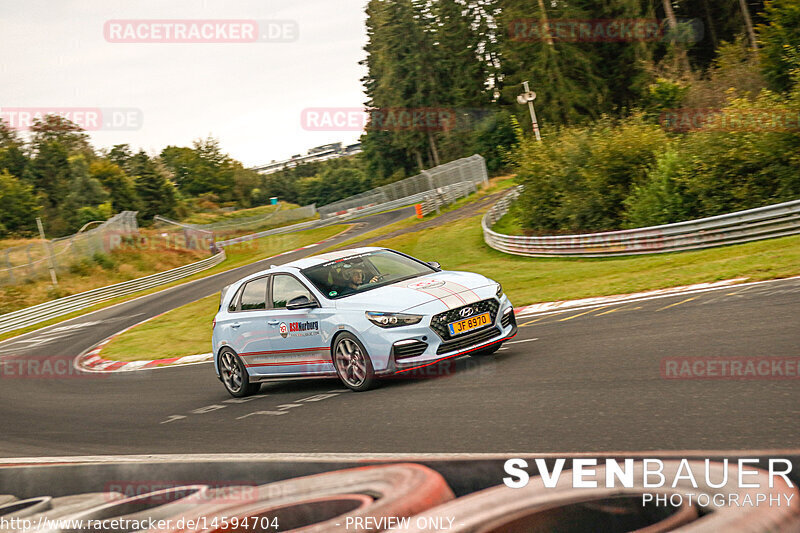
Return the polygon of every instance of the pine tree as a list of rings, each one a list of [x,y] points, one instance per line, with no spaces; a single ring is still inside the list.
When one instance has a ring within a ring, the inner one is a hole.
[[[164,169],[160,168],[143,150],[131,157],[130,165],[135,176],[135,190],[141,201],[141,209],[139,213],[139,219],[144,222],[150,222],[155,215],[174,216],[174,211],[177,205],[175,186],[168,178]]]

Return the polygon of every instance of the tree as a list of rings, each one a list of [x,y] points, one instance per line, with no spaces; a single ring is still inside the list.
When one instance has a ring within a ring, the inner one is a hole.
[[[29,163],[24,179],[30,183],[41,197],[42,205],[46,208],[54,208],[65,198],[71,177],[68,158],[70,152],[57,140],[39,141],[34,158]]]
[[[150,222],[155,215],[174,216],[174,212],[177,206],[176,190],[174,184],[168,179],[166,170],[149,157],[143,150],[132,156],[130,163],[135,176],[135,189],[141,201],[141,209],[139,213],[139,219],[144,222]]]
[[[91,177],[99,181],[108,192],[113,210],[118,213],[122,211],[129,210],[135,211],[139,209],[139,199],[134,186],[134,180],[127,175],[116,163],[106,159],[100,159],[91,163],[89,167],[89,173]]]
[[[33,231],[36,227],[35,220],[40,208],[32,187],[13,176],[6,170],[0,170],[0,204],[2,208],[0,212],[0,235],[4,236],[10,233],[24,233]]]
[[[213,193],[228,202],[233,199],[235,165],[232,159],[222,151],[218,140],[210,137],[206,139],[199,139],[194,142],[192,148],[168,146],[161,153],[161,159],[173,175],[175,182],[182,191],[190,195],[197,195],[207,193]]]
[[[0,118],[0,171],[7,170],[11,175],[19,177],[23,176],[28,163],[28,159],[24,151],[23,143],[19,138],[16,131],[8,127]]]
[[[61,116],[50,114],[34,120],[30,128],[32,135],[31,144],[35,152],[42,146],[51,143],[56,142],[63,146],[69,155],[82,154],[88,158],[94,158],[94,152],[89,143],[88,135],[84,132],[80,126]]]
[[[800,68],[800,30],[800,3],[795,0],[773,0],[765,2],[764,16],[767,22],[758,25],[759,40],[762,46],[759,51],[764,75],[771,89],[780,92],[788,91],[793,84],[792,75],[793,70]]]

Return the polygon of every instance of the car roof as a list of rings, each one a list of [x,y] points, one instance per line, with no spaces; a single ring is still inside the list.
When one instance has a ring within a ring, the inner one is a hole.
[[[339,259],[374,251],[384,250],[386,248],[376,247],[361,247],[335,251],[308,257],[288,263],[281,266],[303,269]]]
[[[289,269],[302,269],[351,256],[374,251],[384,250],[387,248],[375,247],[360,247],[336,251],[308,257],[260,271],[242,278],[237,282],[242,282],[257,278],[269,273],[276,272],[285,272]]]

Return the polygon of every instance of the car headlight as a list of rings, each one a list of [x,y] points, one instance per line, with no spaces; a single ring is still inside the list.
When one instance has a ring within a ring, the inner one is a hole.
[[[419,323],[422,319],[422,315],[418,315],[399,313],[373,312],[366,311],[366,317],[374,324],[383,328],[390,328],[411,325]]]
[[[499,299],[501,299],[503,295],[503,291],[502,286],[500,283],[497,283],[496,293],[496,297]]]

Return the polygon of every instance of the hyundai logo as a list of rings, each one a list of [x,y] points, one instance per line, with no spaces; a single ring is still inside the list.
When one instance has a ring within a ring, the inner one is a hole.
[[[470,316],[474,313],[474,309],[470,307],[462,309],[462,310],[458,311],[460,316],[465,318]]]

